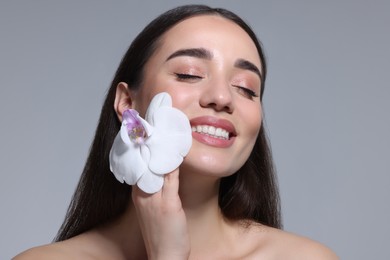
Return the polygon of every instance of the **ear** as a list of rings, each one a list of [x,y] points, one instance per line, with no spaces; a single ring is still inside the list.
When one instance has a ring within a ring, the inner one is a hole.
[[[117,86],[116,90],[116,94],[114,104],[114,108],[116,112],[118,118],[122,123],[122,115],[124,111],[131,108],[132,106],[132,100],[131,93],[128,87],[128,84],[124,82],[120,82]]]

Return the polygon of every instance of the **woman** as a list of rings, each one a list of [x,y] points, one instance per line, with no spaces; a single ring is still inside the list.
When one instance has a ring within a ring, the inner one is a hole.
[[[150,23],[133,42],[120,64],[107,95],[89,157],[64,222],[57,236],[55,243],[31,249],[19,255],[15,259],[187,259],[334,259],[338,258],[329,250],[317,243],[281,230],[278,190],[272,166],[272,162],[262,123],[262,110],[261,103],[266,75],[266,64],[260,44],[252,30],[236,15],[226,10],[193,5],[176,8],[163,14]],[[182,111],[189,119],[193,133],[191,149],[180,166],[165,176],[162,189],[152,194],[145,193],[137,185],[131,186],[118,182],[110,171],[109,154],[126,110],[134,109],[144,116],[152,98],[162,91],[171,95],[174,107]],[[210,126],[228,132],[228,138],[222,139],[207,131]]]

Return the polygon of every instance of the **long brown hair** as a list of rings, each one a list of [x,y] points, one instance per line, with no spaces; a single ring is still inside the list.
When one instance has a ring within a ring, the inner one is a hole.
[[[263,95],[267,68],[261,45],[252,29],[237,15],[227,10],[219,8],[212,8],[202,5],[186,5],[167,11],[152,21],[133,41],[121,62],[106,96],[90,152],[78,185],[73,196],[64,221],[54,241],[60,241],[70,238],[116,218],[124,212],[129,202],[132,187],[118,182],[109,169],[109,152],[115,137],[120,128],[120,124],[113,107],[116,89],[119,82],[126,82],[129,86],[138,87],[142,85],[143,69],[145,64],[153,54],[159,43],[161,36],[169,29],[182,20],[199,15],[219,15],[234,22],[246,31],[256,45],[262,65],[263,75],[261,85],[261,99]],[[263,125],[260,132],[250,157],[238,172],[221,180],[219,196],[219,205],[225,217],[232,220],[252,220],[272,227],[281,228],[280,206],[278,189],[270,150]]]

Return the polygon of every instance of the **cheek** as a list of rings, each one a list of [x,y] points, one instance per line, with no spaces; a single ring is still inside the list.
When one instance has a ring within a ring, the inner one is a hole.
[[[252,151],[259,134],[261,126],[262,120],[261,112],[257,113],[247,114],[248,115],[242,117],[243,121],[242,120],[242,124],[246,126],[243,131],[245,131],[245,138],[242,139],[241,147],[238,158],[237,158],[240,163],[244,164],[245,162],[249,157]]]
[[[256,118],[255,117],[253,121],[254,123],[254,127],[253,125],[255,139],[256,139],[260,131],[260,130],[262,123],[262,115],[260,112],[259,114]]]
[[[172,97],[172,106],[180,110],[185,113],[189,113],[190,107],[194,106],[196,104],[197,96],[195,92],[185,88],[181,87],[173,87],[163,90],[166,92]]]
[[[135,98],[133,101],[133,108],[137,110],[143,118],[144,117],[145,117],[146,112],[153,97],[159,93],[163,92],[167,92],[168,93],[172,96],[170,92],[165,88],[160,87],[165,84],[157,84],[149,79],[144,81],[144,85],[140,88],[136,94]]]
[[[148,99],[150,98],[142,92],[144,91],[139,91],[137,94],[136,98],[132,100],[132,108],[138,111],[141,117],[144,118],[151,99],[152,98]]]
[[[247,132],[248,136],[252,136],[255,140],[257,138],[262,122],[262,110],[260,106],[256,106],[252,108],[248,108],[244,111],[242,111],[241,115],[242,121],[241,123],[246,126],[245,129]],[[254,111],[251,113],[247,111],[249,111]]]
[[[172,106],[184,112],[190,104],[194,104],[197,97],[197,89],[190,86],[184,86],[183,83],[177,82],[173,76],[168,74],[164,71],[154,71],[145,76],[144,81],[140,95],[142,102],[148,104],[153,97],[157,94],[163,92],[167,92],[172,98]]]
[[[192,110],[190,107],[195,105],[196,98],[194,94],[189,91],[181,91],[177,88],[168,87],[164,88],[157,87],[155,88],[149,88],[148,91],[139,91],[139,95],[134,103],[133,108],[137,110],[144,119],[148,107],[151,101],[155,95],[162,92],[166,92],[171,96],[172,100],[172,106],[178,109],[184,113],[188,116],[190,115]]]

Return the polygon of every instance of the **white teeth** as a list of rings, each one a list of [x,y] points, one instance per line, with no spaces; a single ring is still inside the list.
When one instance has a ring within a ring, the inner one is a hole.
[[[225,139],[229,139],[229,132],[221,128],[217,128],[213,126],[203,125],[196,125],[198,126],[193,126],[192,129],[193,132],[196,132],[209,135],[218,138]]]
[[[216,128],[212,126],[209,126],[208,130],[208,134],[211,135],[215,135]]]

